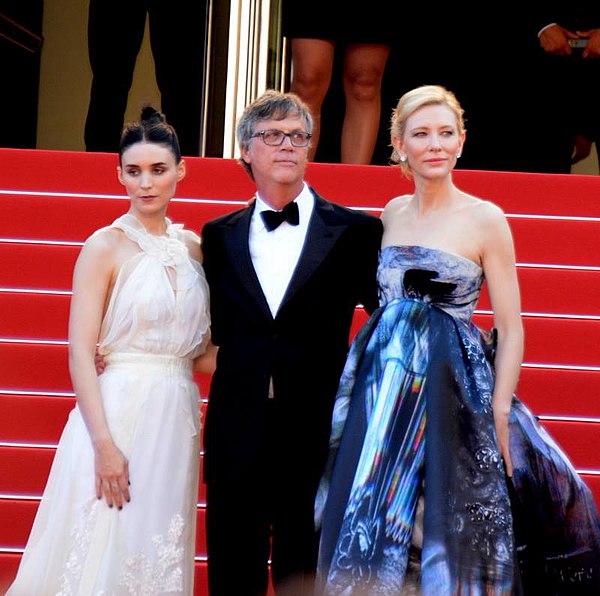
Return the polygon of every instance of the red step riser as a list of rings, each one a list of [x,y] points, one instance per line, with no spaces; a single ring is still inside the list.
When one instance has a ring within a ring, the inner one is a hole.
[[[597,249],[600,232],[600,221],[547,220],[530,218],[510,218],[510,225],[513,232],[518,262],[575,266],[600,266],[600,256]],[[35,210],[35,214],[21,214],[23,228],[18,232],[12,227],[13,215],[8,203],[15,201],[0,200],[0,220],[8,223],[4,230],[0,224],[0,238],[58,240],[82,242],[96,229],[110,223],[118,216],[126,211],[126,205],[121,205],[121,201],[99,199],[86,199],[70,213],[68,204],[61,211],[71,214],[61,222],[57,229],[46,223],[56,221],[53,200],[48,198],[49,212],[45,219]],[[235,205],[188,203],[173,203],[171,217],[175,222],[182,223],[200,235],[204,222],[241,206]],[[3,217],[2,210],[7,212]],[[66,267],[71,270],[67,262]]]
[[[81,249],[79,245],[45,245],[14,243],[0,243],[0,261],[2,265],[2,272],[0,276],[0,287],[5,288],[70,291],[72,287],[72,278],[74,265]]]
[[[521,371],[517,392],[519,396],[536,415],[561,416],[600,418],[600,400],[596,398],[600,393],[600,370],[594,371],[535,368],[524,367]]]
[[[548,318],[524,316],[523,321],[525,332],[525,362],[540,364],[584,366],[599,366],[598,347],[600,343],[600,320],[586,319]],[[473,321],[483,329],[490,329],[493,325],[493,316],[485,314],[476,314]],[[364,311],[357,311],[352,330],[353,336],[368,318]]]
[[[0,377],[4,386],[0,390],[12,390],[40,392],[72,392],[68,368],[67,345],[0,343]],[[525,361],[532,363],[566,365],[582,365],[597,366],[598,362],[594,357],[593,346],[600,345],[600,321],[552,321],[554,325],[543,326],[536,318],[525,325],[527,336]],[[210,378],[198,375],[202,398],[207,396]],[[490,322],[482,317],[479,321],[483,328],[488,328]],[[595,394],[587,392],[578,398],[584,399]],[[561,349],[571,348],[571,352],[565,355]],[[585,337],[577,334],[580,330],[589,336]]]
[[[68,312],[70,304],[70,294],[34,294],[22,292],[1,292],[0,297],[0,312],[11,313],[0,320],[0,338],[66,340],[68,327]],[[563,283],[558,287],[586,288],[586,295],[594,295],[596,289],[600,297],[600,272],[580,271],[576,273],[590,275],[568,276],[563,282],[570,282],[569,286]],[[546,317],[535,318],[525,317],[530,333],[538,328],[556,324],[554,320]],[[597,320],[575,320],[564,318],[559,321],[563,330],[571,326],[597,326]],[[354,333],[366,320],[368,315],[358,308]],[[481,310],[489,309],[487,297],[478,305]],[[547,291],[539,295],[552,296],[558,293],[547,287]],[[573,310],[562,309],[557,311],[558,314],[573,314]],[[523,307],[524,312],[533,312],[533,310]],[[550,312],[540,309],[534,309],[540,312]],[[528,335],[527,340],[533,342],[532,338]],[[561,306],[567,307],[566,300]],[[482,318],[487,315],[475,315]],[[583,341],[588,345],[584,336]],[[596,316],[594,312],[589,315]]]
[[[600,395],[600,371],[531,368],[525,367],[521,372],[517,393],[533,412],[539,416],[594,418],[600,418],[600,400],[584,397]],[[57,442],[67,416],[74,404],[73,397],[65,397],[45,395],[17,395],[0,392],[0,435],[4,440],[18,442]],[[197,375],[196,379],[201,387],[201,394],[207,397],[210,377]],[[207,404],[202,403],[203,410]]]
[[[589,296],[600,296],[600,271],[578,270],[561,270],[521,268],[519,272],[522,300],[522,311],[528,313],[541,313],[597,316],[600,308],[595,302],[590,300]],[[68,323],[68,311],[70,303],[70,295],[20,292],[1,292],[0,297],[0,312],[11,313],[0,320],[0,337],[13,338],[66,339]],[[491,308],[485,285],[477,308],[484,311]],[[585,288],[585,292],[575,291],[579,288]]]
[[[71,393],[72,389],[68,368],[68,345],[44,344],[25,344],[0,342],[0,378],[3,385],[0,391],[13,390],[39,392],[50,392]],[[196,375],[196,379],[199,385],[202,397],[207,395],[210,377],[203,375]]]
[[[0,499],[0,548],[24,548],[30,532],[39,503],[39,500],[32,501]],[[199,506],[197,518],[196,556],[206,557],[205,520],[205,509]]]
[[[7,446],[0,446],[0,495],[16,495],[40,497],[45,487],[56,449],[50,448]],[[204,482],[200,481],[198,492],[198,503],[206,503]],[[199,453],[199,463],[200,473],[202,473],[202,455]]]
[[[96,230],[109,224],[128,210],[129,203],[127,198],[120,199],[57,197],[5,196],[0,199],[0,238],[82,242]],[[182,224],[199,234],[204,223],[213,218],[242,207],[245,203],[232,202],[228,203],[188,202],[173,200],[170,205],[168,214],[173,222]],[[13,224],[7,218],[10,214]],[[57,218],[57,213],[65,214]]]
[[[600,206],[597,198],[600,193],[600,181],[597,176],[554,175],[506,172],[468,171],[457,170],[454,175],[455,182],[465,191],[496,203],[508,213],[534,213],[555,215],[600,216]],[[111,154],[77,152],[10,149],[0,149],[3,167],[0,173],[0,188],[6,189],[83,193],[122,194],[123,189],[116,177],[117,155]],[[383,206],[390,198],[412,192],[412,183],[401,175],[397,167],[310,163],[307,170],[307,181],[325,197],[343,204],[358,206]],[[186,157],[187,176],[178,186],[178,196],[241,200],[252,195],[255,189],[252,181],[237,161],[233,159]],[[86,173],[80,176],[67,175],[74,171]]]
[[[600,270],[553,269],[517,267],[521,297],[521,311],[525,313],[540,313],[599,316],[600,312]],[[477,308],[481,310],[492,310],[486,284],[484,284]],[[599,299],[592,299],[595,295]],[[585,291],[579,291],[585,287]]]
[[[0,436],[4,442],[50,444],[58,442],[70,411],[75,407],[75,397],[69,397],[46,395],[28,395],[8,394],[0,392]],[[206,402],[201,402],[201,415],[203,419],[206,411]]]
[[[40,494],[46,482],[55,449],[29,447],[5,446],[0,448],[0,494]],[[551,420],[542,420],[542,425],[549,430],[550,434],[566,453],[578,469],[596,470],[600,471],[600,422]],[[202,459],[200,455],[200,468]]]
[[[600,251],[598,251],[598,239],[600,235],[600,221],[579,221],[520,219],[509,219],[510,226],[513,233],[517,262],[528,263],[553,264],[560,264],[570,266],[600,266]]]

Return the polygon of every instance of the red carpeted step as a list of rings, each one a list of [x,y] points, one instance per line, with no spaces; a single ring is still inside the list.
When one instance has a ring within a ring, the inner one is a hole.
[[[3,218],[0,210],[0,238],[77,241],[82,242],[95,230],[110,223],[127,210],[127,201],[99,198],[55,197],[35,197],[3,195],[0,208],[8,213],[19,212],[17,228],[12,225],[12,216]],[[571,266],[599,266],[600,262],[597,253],[597,239],[600,234],[600,221],[589,218],[585,220],[543,219],[528,217],[510,218],[509,221],[514,237],[518,262],[525,263],[555,264]],[[184,224],[200,235],[204,222],[238,208],[241,204],[186,202],[174,200],[171,205],[170,214],[172,220]],[[55,217],[55,213],[68,213],[68,217]]]
[[[38,392],[73,393],[68,368],[68,348],[67,344],[37,343],[13,343],[0,340],[0,368],[2,383],[0,391],[15,390]],[[206,375],[196,375],[195,378],[200,388],[202,397],[206,397],[210,381],[210,377]]]
[[[597,350],[600,332],[597,297],[600,293],[600,271],[572,269],[568,266],[599,267],[597,240],[600,230],[600,177],[456,171],[455,180],[466,191],[497,203],[509,216],[519,263],[563,265],[567,268],[519,267],[523,312],[588,316],[584,319],[525,316],[526,355],[518,390],[519,396],[538,415],[600,419],[600,405],[595,397],[600,390]],[[99,227],[108,224],[127,209],[128,201],[116,177],[117,155],[110,154],[0,149],[3,165],[0,175],[0,238],[76,241],[74,246],[0,242],[0,259],[3,264],[0,285],[0,311],[9,314],[0,321],[0,338],[65,340],[73,265],[83,240]],[[73,402],[67,366],[66,344],[0,342],[0,444],[0,494],[41,494],[55,450],[9,445],[11,441],[55,444]],[[188,175],[178,188],[178,195],[192,200],[173,199],[170,209],[171,218],[200,233],[202,222],[246,204],[254,189],[251,180],[236,161],[207,158],[187,158]],[[322,195],[337,202],[378,213],[391,197],[412,192],[412,184],[401,177],[397,169],[387,167],[309,164],[307,179]],[[583,476],[600,504],[600,442],[597,421],[542,420],[579,468],[591,470]],[[0,586],[8,570],[14,572],[18,555],[3,554],[0,543]],[[14,519],[16,531],[27,505],[21,506],[21,513],[3,514],[0,501],[0,528]],[[199,564],[198,594],[206,594],[205,565]],[[18,292],[5,289],[64,290],[65,295]],[[492,316],[478,313],[476,320],[484,329],[492,325]],[[197,375],[202,395],[207,395],[210,377]],[[67,395],[16,395],[17,391],[63,392]],[[530,215],[579,216],[581,220],[537,218]],[[367,317],[359,308],[353,326],[353,334]],[[587,367],[591,370],[541,367],[545,364]],[[489,310],[489,301],[484,291],[478,310]],[[64,196],[41,196],[54,190]],[[114,197],[82,196],[86,193]],[[69,175],[74,171],[85,173],[78,176]],[[203,502],[202,483],[199,499]]]
[[[523,313],[541,313],[598,316],[600,308],[597,302],[589,297],[600,296],[600,270],[552,269],[522,267],[518,269],[521,287],[522,309]],[[0,293],[0,312],[11,313],[0,320],[0,337],[44,338],[61,339],[66,338],[70,295],[60,294],[9,291]],[[490,311],[491,307],[485,285],[477,309]],[[30,250],[39,256],[39,246],[30,244],[26,251]],[[68,262],[64,265],[72,268],[72,255],[68,255]],[[33,256],[34,261],[38,264],[38,259]],[[0,253],[4,245],[0,244]],[[45,269],[40,263],[39,268]],[[366,320],[361,315],[361,321]],[[71,292],[66,289],[62,292]]]
[[[590,469],[600,470],[600,421],[596,422],[588,422],[553,420],[541,420],[542,426],[546,428],[554,440],[558,443],[578,469]]]
[[[600,418],[600,400],[596,398],[600,393],[600,370],[573,370],[523,367],[521,371],[517,392],[521,400],[537,415],[543,415]]]
[[[574,319],[555,317],[540,317],[524,316],[523,321],[525,332],[525,362],[558,365],[591,366],[599,366],[597,347],[600,343],[600,320],[594,319]],[[474,322],[483,329],[490,329],[493,325],[493,316],[486,314],[475,314]],[[362,311],[357,311],[352,330],[353,336],[367,318],[366,312]]]
[[[551,220],[527,218],[510,218],[509,222],[514,238],[517,262],[524,263],[535,263],[558,264],[570,266],[600,266],[600,254],[598,250],[598,239],[600,235],[600,220]]]
[[[562,269],[533,267],[517,267],[521,294],[521,310],[525,313],[543,313],[598,316],[600,312],[600,269],[594,270]],[[477,308],[481,310],[492,310],[485,283]]]
[[[0,188],[30,191],[123,195],[124,189],[117,179],[118,158],[116,154],[93,152],[0,149],[0,156],[3,164],[0,181]],[[254,191],[254,184],[241,165],[234,159],[208,158],[186,158],[187,172],[186,178],[177,186],[182,197],[201,197],[221,199],[243,199],[252,195]]]
[[[0,547],[24,548],[28,538],[39,504],[39,500],[0,499]],[[197,520],[196,556],[206,557],[205,516],[205,510],[202,506],[198,507]],[[132,494],[132,500],[136,495]]]
[[[22,292],[0,292],[0,312],[9,314],[0,318],[0,338],[16,338],[66,340],[68,332],[68,313],[70,305],[70,294],[61,294]]]
[[[594,496],[597,505],[600,509],[600,472],[596,472],[595,474],[583,473],[581,476],[591,490]]]
[[[62,345],[13,344],[0,342],[0,363],[2,363],[2,376],[5,389],[35,391],[72,392],[67,363],[67,347]],[[596,371],[582,371],[563,369],[542,369],[538,371],[530,371],[525,367],[522,372],[522,383],[519,390],[523,395],[524,400],[531,404],[547,404],[550,410],[545,413],[554,414],[553,408],[560,408],[559,415],[569,410],[580,413],[585,408],[591,412],[576,415],[597,416],[598,408],[592,397],[598,393],[600,373]],[[202,397],[208,396],[210,377],[197,375]],[[557,351],[560,347],[552,342],[553,334],[549,333],[551,344],[542,348],[549,350],[554,346]],[[570,345],[562,338],[562,345]],[[594,322],[597,330],[600,322]],[[552,384],[547,379],[556,379]],[[571,355],[562,355],[565,359]],[[562,351],[555,354],[561,355]]]
[[[465,171],[458,170],[453,176],[456,183],[465,191],[495,203],[503,208],[506,213],[531,213],[561,216],[565,215],[589,217],[600,217],[600,205],[597,199],[600,191],[600,179],[596,176],[579,176],[575,178],[569,174],[546,174],[507,172]]]
[[[0,445],[0,495],[25,496],[40,497],[44,489],[55,453],[55,448],[21,446],[15,445]],[[200,481],[198,495],[198,503],[206,503],[204,482]],[[199,461],[200,471],[202,474],[202,457],[199,453]]]
[[[600,418],[600,401],[592,398],[600,393],[600,371],[571,370],[532,368],[524,367],[521,372],[517,394],[536,415],[547,416],[591,418]],[[0,392],[0,437],[6,442],[22,442],[57,443],[69,413],[75,404],[73,396],[7,394]],[[205,384],[203,395],[208,395],[209,377],[200,384]],[[201,410],[204,418],[206,405],[204,400]]]
[[[590,296],[600,296],[600,271],[570,270],[559,270],[532,268],[521,268],[519,272],[522,291],[522,310],[527,313],[545,313],[598,316],[599,306],[594,301],[590,300]],[[66,339],[68,326],[68,312],[71,295],[27,292],[0,292],[0,311],[11,314],[0,319],[0,338],[15,338]],[[491,308],[487,294],[485,291],[478,305],[478,309],[487,310]],[[367,319],[361,314],[359,325]],[[586,291],[574,291],[583,287]]]
[[[0,261],[2,265],[1,284],[2,288],[57,290],[70,290],[72,286],[73,267],[81,249],[80,245],[56,245],[0,242]]]
[[[54,455],[56,449],[35,447],[21,447],[0,445],[0,495],[17,495],[40,496],[45,486]]]
[[[0,446],[0,494],[25,495],[40,495],[46,482],[55,451],[54,448],[11,446]],[[552,435],[571,459],[577,469],[593,469],[600,470],[600,441],[599,422],[552,420],[543,420],[543,425],[548,428]]]
[[[0,391],[0,436],[5,442],[56,444],[59,439],[69,414],[76,404],[75,397],[45,394],[12,394]],[[201,417],[204,418],[206,410],[206,400],[200,404]]]
[[[588,366],[596,366],[600,365],[597,346],[600,346],[600,320],[591,319],[547,318],[524,316],[523,320],[525,335],[525,362],[559,365]],[[484,329],[490,329],[494,323],[491,315],[475,315],[474,320],[477,325]]]
[[[66,393],[73,392],[68,371],[67,345],[41,344],[20,344],[0,342],[0,360],[2,384],[2,390],[17,390]]]
[[[34,395],[8,394],[0,391],[0,436],[4,442],[55,444],[59,439],[69,414],[76,404],[75,397],[51,395]]]
[[[577,176],[575,185],[573,175],[557,175],[505,172],[495,172],[458,170],[454,173],[455,181],[464,190],[500,205],[508,213],[530,213],[600,217],[600,205],[597,199],[600,183],[597,176]],[[121,194],[123,189],[116,177],[117,156],[113,154],[79,152],[11,149],[0,149],[3,167],[0,188],[11,189],[64,192]],[[362,166],[356,165],[309,163],[307,171],[307,181],[325,197],[343,204],[357,206],[383,206],[390,198],[412,192],[412,183],[400,175],[399,169],[386,166]],[[218,198],[243,200],[254,193],[254,184],[236,159],[187,157],[187,176],[177,187],[182,197]],[[75,177],[71,172],[86,172]]]
[[[8,195],[2,195],[0,202],[0,238],[45,240],[82,242],[96,230],[109,224],[127,211],[129,204],[127,197],[120,198],[73,196]],[[176,198],[171,201],[168,214],[173,222],[182,224],[199,234],[204,222],[244,206],[246,201],[212,202],[208,200],[185,200]]]

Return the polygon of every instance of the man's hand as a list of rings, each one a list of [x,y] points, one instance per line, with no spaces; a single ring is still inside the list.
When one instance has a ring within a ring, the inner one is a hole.
[[[577,33],[582,37],[588,38],[588,43],[583,52],[581,57],[586,58],[595,59],[600,58],[600,29],[594,29],[586,31],[578,31]]]
[[[539,38],[541,46],[546,53],[558,55],[572,55],[572,49],[569,44],[569,38],[579,38],[577,34],[566,29],[557,24],[545,28]]]

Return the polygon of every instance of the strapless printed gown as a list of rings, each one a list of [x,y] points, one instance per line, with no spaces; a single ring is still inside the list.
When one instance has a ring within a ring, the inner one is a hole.
[[[209,336],[209,293],[201,265],[191,259],[183,240],[182,226],[168,221],[167,236],[157,237],[148,233],[133,215],[126,214],[111,225],[122,230],[141,250],[121,267],[101,329],[100,350],[106,357],[107,366],[99,381],[106,417],[114,440],[129,461],[131,501],[120,510],[95,497],[94,451],[78,406],[70,414],[58,446],[49,477],[16,580],[7,593],[11,596],[97,596],[193,594],[193,585],[198,484],[200,419],[198,389],[192,375],[192,358],[204,352]]]
[[[381,251],[378,275],[382,304],[355,337],[340,384],[334,410],[330,457],[316,501],[316,520],[322,529],[317,582],[317,594],[373,596],[421,593],[438,596],[465,594],[478,596],[525,594],[570,596],[600,594],[600,522],[593,496],[570,462],[521,401],[514,396],[510,422],[510,447],[514,470],[512,478],[506,477],[496,441],[492,407],[494,377],[493,348],[471,319],[483,285],[483,271],[475,262],[445,251],[417,246],[388,246]]]

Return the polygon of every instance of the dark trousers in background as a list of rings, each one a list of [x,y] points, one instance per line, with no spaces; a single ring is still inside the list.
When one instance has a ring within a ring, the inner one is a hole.
[[[89,57],[93,76],[89,106],[85,129],[85,144],[88,151],[117,152],[136,61],[143,40],[146,18],[148,14],[151,48],[155,64],[156,78],[161,95],[161,109],[168,121],[177,131],[183,155],[196,156],[200,154],[200,136],[207,22],[207,0],[169,0],[165,2],[158,0],[90,0],[88,30]]]
[[[595,143],[597,150],[600,139],[600,59],[583,59],[577,50],[570,56],[544,55],[540,57],[538,73],[541,73],[539,89],[540,97],[541,125],[539,138],[539,149],[545,163],[551,166],[545,169],[540,168],[536,171],[552,173],[569,173],[571,169],[571,159],[575,135],[582,134]]]

